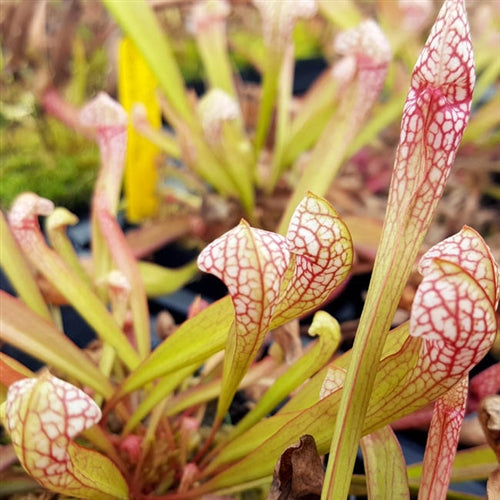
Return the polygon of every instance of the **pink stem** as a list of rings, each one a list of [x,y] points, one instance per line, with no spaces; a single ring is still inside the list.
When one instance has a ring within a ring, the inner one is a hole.
[[[460,431],[465,412],[468,384],[468,377],[463,377],[459,382],[440,398],[436,402],[429,432],[423,464],[421,485],[418,498],[429,500],[445,500],[450,479]]]
[[[80,121],[80,110],[67,102],[55,88],[50,87],[41,95],[41,105],[46,113],[54,117],[67,126],[86,138],[95,141],[96,135],[94,128],[82,125]]]

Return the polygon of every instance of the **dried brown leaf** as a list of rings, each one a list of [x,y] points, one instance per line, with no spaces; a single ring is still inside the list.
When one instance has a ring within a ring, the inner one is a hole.
[[[479,419],[488,443],[496,454],[498,460],[500,463],[500,396],[496,395],[492,395],[486,397],[482,400],[478,410]]]
[[[500,464],[500,395],[492,395],[484,398],[479,405],[478,414],[479,419],[488,443],[492,448],[496,455]],[[500,467],[497,467],[491,474],[487,484],[487,500],[493,500],[500,498]]]
[[[317,451],[314,438],[310,435],[305,435],[300,438],[299,443],[294,444],[285,450],[276,464],[273,477],[273,482],[267,500],[318,500],[320,499],[324,476],[324,471],[322,461]]]

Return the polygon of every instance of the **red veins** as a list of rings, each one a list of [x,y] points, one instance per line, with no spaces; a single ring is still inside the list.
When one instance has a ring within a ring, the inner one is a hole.
[[[498,271],[498,267],[490,250],[476,231],[470,227],[464,226],[460,232],[442,241],[434,246],[423,256],[418,265],[419,272],[424,275],[432,269],[432,263],[433,259],[438,258],[456,263],[476,279],[476,280],[486,292],[493,304],[493,308],[496,309],[500,295],[500,280]]]
[[[346,277],[352,263],[352,242],[348,231],[326,200],[309,193],[298,206],[292,217],[286,237],[270,232],[250,227],[245,221],[210,244],[199,254],[198,265],[202,271],[209,272],[222,279],[228,288],[235,310],[234,322],[228,336],[221,394],[217,411],[217,419],[221,420],[239,384],[254,358],[267,331],[318,307]]]
[[[286,244],[292,257],[287,276],[281,286],[279,301],[273,314],[273,327],[282,324],[319,306],[346,278],[352,264],[352,241],[347,226],[342,222],[329,204],[322,198],[309,194],[299,205],[292,216],[286,238]]]
[[[121,106],[104,92],[101,92],[83,108],[80,115],[80,119],[83,124],[89,127],[95,127],[99,135],[99,142],[111,138],[117,134],[122,134],[126,128],[127,124],[127,114]]]
[[[43,241],[38,220],[38,215],[50,215],[54,209],[54,205],[51,201],[30,192],[19,194],[16,199],[8,215],[9,224],[15,236],[28,258],[32,259],[35,248]]]
[[[17,381],[9,387],[6,403],[5,414],[6,427],[11,437],[13,446],[24,468],[45,487],[52,489],[63,488],[73,481],[71,459],[68,453],[68,447],[75,436],[98,422],[101,417],[101,411],[92,399],[79,389],[47,373],[37,378],[27,378]]]
[[[232,298],[235,311],[236,321],[239,331],[244,331],[256,328],[261,330],[267,327],[279,295],[281,279],[289,263],[290,255],[286,247],[286,241],[283,236],[267,231],[250,227],[246,221],[241,221],[240,224],[213,242],[200,253],[198,264],[201,270],[215,275],[225,283]]]
[[[423,256],[420,262],[420,270],[424,276],[415,296],[410,317],[409,328],[411,336],[423,338],[417,363],[408,365],[408,373],[398,385],[398,389],[393,389],[381,398],[370,410],[370,415],[383,415],[388,401],[393,401],[396,396],[398,401],[405,403],[406,411],[397,415],[407,414],[442,396],[444,390],[449,390],[463,378],[483,358],[494,342],[497,331],[495,308],[499,298],[498,287],[498,267],[483,239],[472,229],[465,226],[459,233],[436,245]],[[493,370],[489,376],[493,378],[497,371]],[[491,380],[491,388],[496,384]],[[408,352],[411,360],[411,348]],[[391,377],[391,373],[382,378]]]
[[[26,192],[19,195],[15,200],[8,215],[8,220],[14,236],[22,249],[25,257],[33,264],[34,268],[42,270],[47,259],[44,256],[47,251],[52,252],[47,246],[43,235],[40,228],[38,217],[50,215],[54,209],[54,204],[49,200],[40,197],[34,193],[30,192]]]
[[[278,234],[249,227],[245,221],[206,247],[199,256],[198,263],[201,270],[214,274],[226,284],[234,304],[236,324],[240,332],[253,333],[278,326],[319,306],[346,277],[352,261],[352,242],[347,229],[330,206],[324,199],[308,194],[297,208],[292,218],[286,238]]]
[[[416,64],[412,77],[411,86],[403,112],[400,142],[397,153],[395,173],[391,189],[390,204],[400,208],[411,203],[411,208],[415,216],[424,222],[433,205],[440,197],[469,117],[475,75],[472,47],[464,4],[464,0],[446,0],[433,27],[427,42]],[[392,217],[397,217],[395,209]]]
[[[357,88],[350,119],[354,120],[356,127],[360,127],[367,114],[380,94],[392,56],[390,45],[384,33],[375,21],[369,19],[363,21],[356,27],[339,33],[335,40],[335,51],[344,56],[333,68],[333,75],[345,89],[353,86],[353,81]]]
[[[425,356],[429,363],[428,370],[430,374],[444,373],[453,376],[466,372],[481,360],[489,349],[495,337],[497,329],[495,309],[499,299],[498,277],[498,267],[484,241],[475,231],[465,226],[459,233],[435,246],[425,254],[420,263],[420,269],[424,276],[415,296],[410,319],[410,334],[424,338]]]
[[[436,402],[430,426],[423,464],[422,477],[419,493],[419,499],[426,499],[431,500],[446,499],[451,472],[456,451],[461,426],[465,412],[467,398],[468,378],[464,376],[460,381],[441,397]]]

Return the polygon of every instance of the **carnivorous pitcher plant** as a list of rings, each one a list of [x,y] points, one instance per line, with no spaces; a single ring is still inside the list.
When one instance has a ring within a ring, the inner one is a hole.
[[[230,294],[206,306],[194,305],[188,319],[152,349],[147,294],[151,288],[147,265],[137,261],[116,218],[125,157],[127,117],[121,105],[102,93],[82,110],[82,120],[96,131],[102,163],[92,202],[92,260],[83,265],[66,238],[65,229],[75,217],[32,192],[19,195],[7,217],[0,217],[1,264],[17,296],[1,291],[0,331],[5,342],[44,362],[45,367],[35,374],[6,354],[0,354],[1,418],[10,441],[2,447],[10,463],[17,461],[40,486],[64,496],[93,499],[173,500],[234,497],[251,487],[272,498],[297,498],[298,471],[282,476],[286,460],[303,449],[314,450],[306,463],[317,482],[304,492],[312,498],[343,500],[351,493],[367,494],[372,498],[406,498],[418,488],[421,499],[445,499],[453,472],[458,435],[465,409],[469,373],[490,350],[498,331],[496,312],[500,295],[500,272],[491,251],[476,230],[466,226],[419,256],[418,269],[421,277],[408,320],[392,328],[395,311],[443,191],[469,116],[475,76],[473,57],[464,0],[445,0],[415,67],[404,109],[385,221],[366,300],[352,350],[336,354],[340,341],[340,324],[320,307],[341,291],[351,269],[354,251],[350,230],[327,200],[310,191],[299,197],[280,234],[252,226],[245,220],[207,245],[198,256],[198,268],[223,280]],[[423,464],[418,473],[407,470],[391,423],[433,403],[434,407]],[[218,157],[201,136],[188,138],[198,155],[208,152],[206,168],[215,167],[221,189],[240,191],[248,210],[253,206],[252,192],[241,186],[251,178],[237,177]],[[92,328],[98,340],[95,350],[79,349],[64,333],[57,303],[69,303]],[[364,70],[384,80],[386,51],[368,63],[358,53],[347,56],[361,65],[356,85],[362,90]],[[259,395],[240,421],[230,419],[237,391],[259,385]],[[294,322],[309,314],[311,342],[305,347],[291,339]],[[373,24],[351,33],[344,45],[348,54],[353,40],[382,36]],[[193,277],[193,269],[171,271],[155,268],[159,275],[180,284]],[[174,121],[190,120],[187,97],[170,110]],[[259,117],[258,148],[262,147],[270,116],[265,106]],[[231,96],[231,83],[213,68],[209,80]],[[333,134],[338,145],[359,126],[353,119]],[[365,476],[352,476],[359,444],[364,457]],[[275,60],[287,72],[287,48],[275,45]],[[495,464],[495,455],[487,447],[475,451],[483,464]],[[264,96],[271,96],[279,82],[266,73]],[[241,124],[236,114],[233,124],[218,130],[238,134]],[[346,90],[348,104],[363,107],[358,95]],[[230,157],[247,162],[249,152],[243,147]],[[46,217],[46,240],[39,226],[39,217]],[[317,455],[329,454],[325,472]],[[195,155],[193,161],[200,169],[204,158]],[[216,40],[220,31],[202,35]],[[276,34],[269,23],[269,43]]]

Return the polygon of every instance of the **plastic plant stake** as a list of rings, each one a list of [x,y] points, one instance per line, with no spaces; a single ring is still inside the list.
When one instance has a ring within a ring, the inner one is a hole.
[[[127,201],[127,216],[130,221],[137,222],[152,216],[156,213],[158,203],[156,189],[158,180],[156,159],[159,153],[159,148],[147,139],[141,136],[129,120],[127,131],[128,142],[127,146],[124,184]],[[158,83],[141,54],[131,39],[122,39],[119,48],[119,92],[120,102],[129,116],[134,105],[141,103],[144,108],[148,122],[155,131],[161,127],[161,114],[156,93]]]

